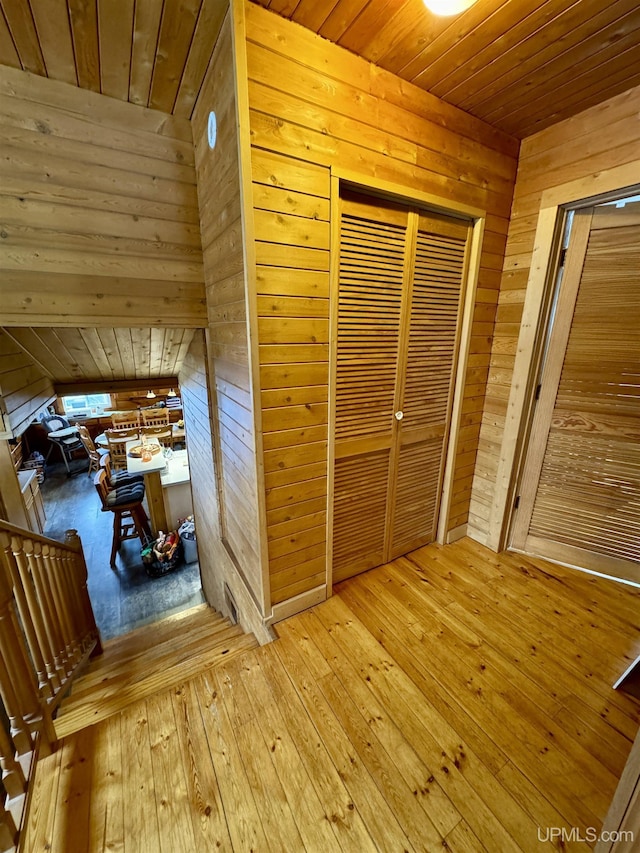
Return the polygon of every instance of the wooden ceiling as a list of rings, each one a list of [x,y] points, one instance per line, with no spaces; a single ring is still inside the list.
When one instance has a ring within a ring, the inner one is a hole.
[[[439,18],[427,11],[421,0],[254,0],[287,17],[513,135],[522,138],[640,83],[640,2],[632,0],[479,0],[470,10],[454,18]],[[218,33],[227,0],[16,0],[0,0],[0,62],[184,117],[190,115]]]
[[[177,376],[194,334],[194,330],[163,328],[35,328],[5,327],[0,330],[26,352],[43,374],[49,377],[55,385],[108,383],[126,380],[153,381]]]

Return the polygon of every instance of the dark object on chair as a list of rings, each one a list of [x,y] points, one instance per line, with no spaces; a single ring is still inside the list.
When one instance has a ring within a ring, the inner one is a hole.
[[[110,564],[112,568],[116,568],[115,557],[123,541],[130,539],[138,538],[142,546],[151,536],[151,532],[148,519],[142,504],[145,492],[144,483],[130,483],[110,490],[107,483],[107,472],[103,469],[94,476],[94,484],[100,498],[103,512],[114,512],[113,537]]]
[[[47,436],[51,444],[45,460],[45,465],[54,446],[55,445],[59,447],[68,475],[71,475],[69,463],[72,459],[73,453],[77,450],[85,450],[84,445],[79,437],[75,427],[71,427],[69,421],[65,418],[59,415],[41,415],[40,420],[48,435]],[[66,435],[51,436],[62,430],[75,430]]]
[[[100,467],[105,470],[108,487],[110,490],[118,487],[135,483],[143,483],[144,479],[144,474],[130,474],[125,470],[113,471],[111,467],[110,454],[107,450],[102,457],[100,461]]]

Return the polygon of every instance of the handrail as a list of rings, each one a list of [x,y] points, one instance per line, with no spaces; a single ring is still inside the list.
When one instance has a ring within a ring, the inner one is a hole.
[[[17,842],[28,797],[29,775],[23,768],[33,769],[39,752],[45,754],[55,747],[53,715],[76,673],[89,656],[103,651],[87,589],[87,569],[81,542],[76,530],[67,530],[65,543],[47,538],[0,520],[0,697],[9,725],[9,732],[4,731],[0,718],[0,765],[4,782],[0,791],[0,852],[9,849],[7,838]]]
[[[30,540],[41,544],[63,548],[70,550],[77,550],[77,545],[49,538],[0,519],[0,530],[3,530],[10,534],[18,535]]]

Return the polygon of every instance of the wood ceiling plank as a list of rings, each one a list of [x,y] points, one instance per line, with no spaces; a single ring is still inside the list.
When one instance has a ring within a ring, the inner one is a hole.
[[[180,373],[195,334],[195,330],[191,329],[182,329],[182,338],[176,358],[175,370],[174,371],[175,375],[179,375]]]
[[[320,35],[337,43],[353,22],[366,6],[369,0],[338,0],[338,2],[321,27],[319,31]]]
[[[182,340],[183,330],[178,328],[172,329],[165,329],[165,340],[163,354],[162,374],[166,376],[176,375],[178,371],[176,367],[177,359]]]
[[[52,379],[60,372],[67,380],[72,377],[51,351],[44,347],[33,329],[29,328],[16,327],[3,329],[6,335],[32,359],[45,375]]]
[[[587,99],[590,94],[619,81],[624,85],[631,74],[640,72],[640,51],[638,47],[638,38],[640,34],[640,15],[634,12],[625,17],[630,25],[635,25],[635,29],[623,37],[619,37],[621,27],[619,23],[608,29],[612,42],[608,49],[602,50],[602,34],[597,34],[586,40],[580,46],[580,62],[574,66],[572,56],[568,54],[560,61],[554,63],[548,76],[535,78],[527,88],[528,99],[526,108],[509,101],[502,101],[501,106],[493,108],[486,120],[505,122],[511,127],[520,125],[535,126],[544,118],[556,115],[561,108]]]
[[[98,0],[98,18],[100,57],[101,90],[103,94],[125,101],[128,101],[130,72],[132,49],[134,9],[135,0]]]
[[[164,330],[161,328],[152,328],[150,338],[150,378],[154,378],[162,376],[162,356],[164,341]]]
[[[508,6],[509,0],[487,0],[484,4],[475,5],[465,12],[455,17],[438,18],[438,23],[442,24],[435,37],[426,39],[419,53],[397,69],[397,73],[404,79],[412,81],[425,71],[442,53],[462,44],[467,39],[474,39],[477,49],[481,47],[476,35],[479,27],[488,19],[504,6]],[[510,24],[510,16],[504,19],[503,31],[508,31]]]
[[[135,360],[131,330],[127,328],[116,328],[114,331],[121,361],[123,366],[124,374],[126,379],[132,379],[136,378]]]
[[[137,377],[143,379],[148,379],[150,375],[150,346],[151,334],[150,329],[140,328],[131,328],[131,334],[135,364],[135,372]]]
[[[67,328],[56,333],[57,338],[63,343],[66,350],[77,367],[76,378],[81,379],[95,380],[101,378],[101,372],[94,357],[93,353],[87,346],[86,342],[79,329],[75,328]]]
[[[99,328],[98,334],[102,347],[109,362],[113,375],[115,379],[122,379],[126,378],[124,369],[115,333],[115,329],[111,328]]]
[[[148,107],[157,45],[163,8],[163,0],[146,0],[136,3],[135,11],[129,93],[129,99],[132,103]]]
[[[0,4],[15,46],[20,57],[21,63],[24,69],[41,76],[46,76],[46,68],[36,29],[29,4],[18,0],[1,0]]]
[[[628,87],[637,87],[640,83],[640,70],[630,75],[628,70],[621,68],[613,76],[600,78],[597,71],[593,72],[599,84],[593,86],[580,101],[572,97],[564,106],[558,105],[552,114],[545,119],[536,118],[528,123],[519,123],[523,133],[530,135],[554,124],[572,117],[578,113],[600,104],[626,91]],[[612,161],[611,155],[603,158],[602,168],[605,169],[609,167]]]
[[[103,381],[111,381],[114,377],[110,362],[103,348],[97,329],[93,328],[79,328],[79,332],[83,339],[87,348],[91,354],[96,365],[97,373],[97,378]]]
[[[38,328],[33,331],[39,339],[42,346],[49,350],[70,376],[75,380],[82,379],[82,371],[78,364],[76,359],[67,347],[64,337],[66,330],[62,330],[60,335],[57,330],[46,328]]]
[[[340,45],[367,58],[368,47],[370,43],[380,31],[381,22],[393,17],[398,5],[396,0],[369,0],[366,6],[338,41]]]
[[[227,5],[221,0],[203,0],[181,81],[173,111],[174,115],[190,118],[215,44],[227,11]]]
[[[284,17],[291,17],[295,11],[301,0],[272,0],[269,4],[269,9]]]
[[[293,20],[317,33],[339,1],[340,0],[331,0],[321,3],[316,0],[300,0],[292,17]]]
[[[423,72],[425,84],[435,94],[442,97],[457,86],[470,78],[474,71],[486,68],[496,59],[501,59],[511,46],[517,46],[533,33],[538,49],[541,30],[549,26],[559,14],[568,10],[575,9],[575,0],[549,0],[541,5],[539,0],[520,0],[516,15],[509,21],[509,29],[505,31],[503,18],[497,13],[482,23],[473,34],[473,38],[465,39],[462,43],[443,53]]]
[[[443,26],[443,19],[429,14],[421,0],[406,0],[393,14],[386,16],[385,20],[379,22],[377,30],[371,37],[362,55],[369,60],[389,69],[400,67],[419,52],[430,38],[434,38]]]
[[[194,34],[202,0],[165,0],[152,78],[149,106],[168,113],[172,112]]]
[[[61,81],[76,86],[77,81],[76,65],[67,4],[67,0],[29,0],[47,72],[49,78]]]
[[[0,64],[19,69],[22,69],[22,65],[4,14],[0,7]]]
[[[81,88],[85,88],[100,93],[100,64],[97,11],[95,0],[68,0],[78,80]]]
[[[619,0],[599,10],[596,2],[594,13],[585,20],[584,5],[574,4],[550,24],[545,34],[536,32],[498,57],[486,52],[483,57],[487,62],[491,56],[491,65],[478,66],[478,71],[474,73],[457,89],[451,89],[449,94],[463,110],[481,107],[484,102],[492,100],[529,75],[536,74],[546,75],[554,62],[567,51],[574,52],[584,39],[603,30],[612,23],[637,9],[637,0]],[[544,47],[539,43],[544,38]]]

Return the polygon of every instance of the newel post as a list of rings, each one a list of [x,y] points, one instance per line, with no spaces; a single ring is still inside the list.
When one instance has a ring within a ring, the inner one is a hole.
[[[86,626],[87,631],[96,641],[91,657],[102,654],[102,645],[87,587],[88,573],[81,540],[76,529],[68,529],[65,533],[65,544],[76,552],[76,568],[77,590],[80,600],[82,618]]]

